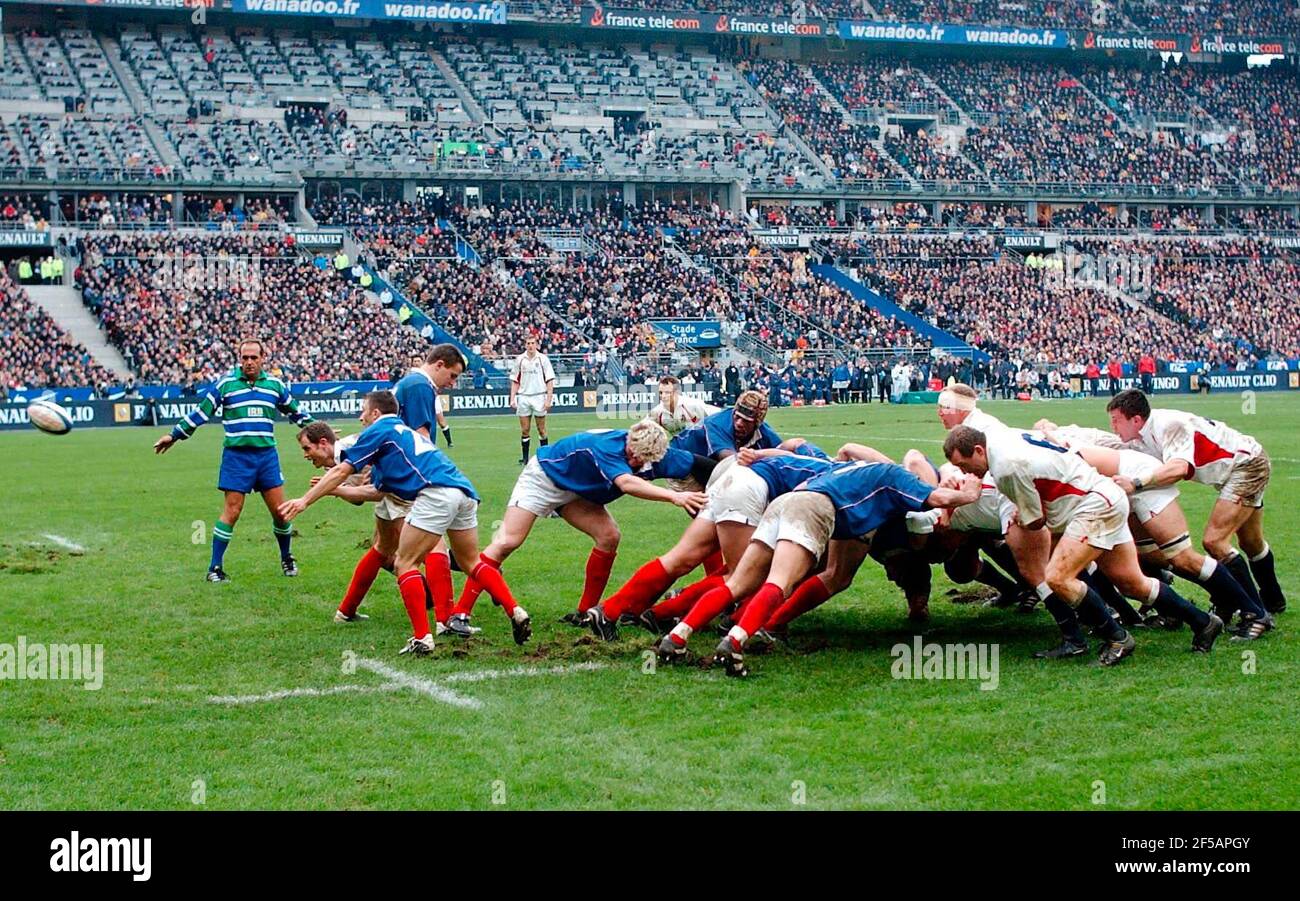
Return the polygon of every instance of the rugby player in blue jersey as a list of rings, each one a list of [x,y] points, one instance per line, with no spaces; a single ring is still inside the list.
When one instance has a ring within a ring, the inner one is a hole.
[[[303,497],[283,502],[278,513],[289,522],[314,502],[331,494],[357,470],[370,465],[371,483],[379,490],[411,502],[392,565],[414,634],[401,651],[423,656],[435,648],[425,605],[427,587],[419,566],[444,535],[461,565],[510,616],[515,642],[522,645],[532,633],[528,613],[516,603],[499,571],[485,565],[479,560],[477,528],[478,497],[471,483],[445,454],[438,451],[430,440],[401,421],[395,396],[386,390],[368,393],[363,403],[361,420],[366,426],[352,446],[341,452],[341,462],[329,470]]]
[[[980,499],[980,479],[969,475],[958,489],[931,486],[901,466],[879,462],[857,462],[833,468],[770,503],[736,569],[721,586],[707,593],[660,644],[659,655],[667,661],[684,658],[690,635],[734,602],[752,595],[739,619],[715,650],[714,662],[725,665],[728,675],[741,676],[748,674],[742,650],[751,635],[763,627],[777,608],[812,569],[832,540],[866,540],[889,520],[932,507],[954,508]]]
[[[678,491],[653,485],[650,480],[660,478],[706,482],[712,461],[670,446],[665,429],[650,420],[642,420],[627,430],[599,430],[577,433],[540,449],[526,465],[512,492],[502,525],[481,558],[487,566],[498,568],[526,539],[537,518],[559,515],[575,528],[591,537],[594,545],[588,559],[578,613],[585,613],[599,601],[607,584],[621,536],[617,525],[605,506],[626,493],[639,498],[674,504],[695,515],[708,501],[701,491]],[[449,622],[451,632],[464,635],[479,591],[475,580],[469,580]]]

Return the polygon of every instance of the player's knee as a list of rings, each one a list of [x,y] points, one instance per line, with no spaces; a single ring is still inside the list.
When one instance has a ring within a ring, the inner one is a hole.
[[[1230,555],[1232,548],[1229,536],[1208,532],[1203,537],[1202,543],[1206,552],[1217,560],[1222,561]]]
[[[1077,573],[1071,571],[1057,561],[1050,561],[1045,572],[1045,580],[1051,590],[1064,598],[1069,595]]]
[[[610,525],[599,530],[593,537],[595,542],[595,546],[600,550],[607,553],[612,553],[616,551],[621,540],[621,533],[617,525]]]

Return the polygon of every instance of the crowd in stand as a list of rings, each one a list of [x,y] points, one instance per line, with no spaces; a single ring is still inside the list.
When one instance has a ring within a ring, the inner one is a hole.
[[[42,308],[33,301],[6,268],[0,267],[0,400],[4,399],[10,389],[33,387],[51,387],[104,386],[118,383],[118,377],[95,361],[85,346],[75,340]]]
[[[74,278],[87,304],[142,383],[191,385],[212,379],[230,368],[234,345],[242,336],[265,338],[280,375],[293,380],[386,378],[396,360],[407,360],[428,344],[414,330],[403,327],[342,272],[298,256],[295,248],[280,239],[245,234],[201,237],[166,235],[132,236],[113,234],[85,239]]]
[[[18,228],[32,230],[44,230],[49,227],[48,216],[49,201],[35,195],[27,194],[2,194],[0,198],[0,228]]]

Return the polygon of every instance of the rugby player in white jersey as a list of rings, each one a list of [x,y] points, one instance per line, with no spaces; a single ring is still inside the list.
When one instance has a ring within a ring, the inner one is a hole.
[[[1239,638],[1252,640],[1261,636],[1266,629],[1266,611],[1215,558],[1199,554],[1192,545],[1186,518],[1178,502],[1179,492],[1175,485],[1139,491],[1130,495],[1131,515],[1130,526],[1134,530],[1139,555],[1155,567],[1169,567],[1180,576],[1200,584],[1210,595],[1216,612],[1227,625],[1235,613],[1242,616],[1240,628],[1234,633]],[[1126,447],[1117,435],[1103,430],[1073,425],[1059,426],[1044,418],[1034,425],[1048,441],[1071,449],[1104,475],[1136,484],[1149,484],[1163,464],[1161,460],[1145,452]]]
[[[1027,434],[1020,434],[1004,429],[987,434],[962,424],[950,432],[943,447],[946,458],[965,472],[982,478],[990,474],[999,491],[1016,505],[1018,521],[1027,531],[1046,530],[1056,538],[1046,569],[1047,590],[1070,605],[1081,622],[1094,630],[1104,640],[1098,663],[1108,667],[1131,655],[1136,645],[1130,633],[1114,620],[1096,590],[1079,577],[1093,562],[1123,594],[1193,624],[1193,650],[1208,651],[1223,628],[1222,620],[1191,605],[1167,585],[1142,573],[1128,523],[1129,499],[1121,488],[1067,449]],[[1077,645],[1077,640],[1067,633],[1065,643]]]
[[[652,409],[648,417],[663,427],[671,438],[684,429],[699,425],[704,418],[721,410],[696,398],[689,397],[682,394],[680,381],[674,376],[666,376],[660,379],[658,388],[659,404]]]
[[[528,462],[531,437],[531,422],[536,422],[540,447],[548,446],[546,419],[553,401],[555,382],[555,372],[547,356],[539,351],[539,343],[536,336],[530,335],[525,340],[525,352],[519,355],[512,364],[510,380],[510,403],[519,419],[521,431],[521,457],[519,463],[524,465]]]
[[[1148,398],[1138,389],[1125,389],[1112,398],[1107,406],[1113,431],[1129,445],[1164,461],[1149,479],[1118,479],[1122,488],[1131,494],[1164,488],[1186,479],[1209,485],[1219,493],[1201,540],[1205,550],[1227,569],[1246,592],[1259,601],[1269,613],[1281,613],[1287,604],[1276,575],[1274,557],[1262,531],[1263,496],[1272,473],[1268,455],[1255,439],[1219,422],[1178,410],[1151,408]],[[1235,534],[1240,552],[1230,544]],[[1270,617],[1264,628],[1272,626]]]

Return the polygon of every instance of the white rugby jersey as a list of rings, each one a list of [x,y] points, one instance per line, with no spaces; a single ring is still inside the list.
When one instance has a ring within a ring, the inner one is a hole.
[[[1111,480],[1103,476],[1079,456],[1063,448],[1027,434],[1004,431],[989,436],[988,448],[989,475],[1002,493],[1018,508],[1020,523],[1030,524],[1046,516],[1046,527],[1059,534],[1079,514],[1101,510],[1124,500],[1124,492]]]
[[[518,385],[517,394],[525,396],[546,395],[546,383],[556,380],[554,370],[546,354],[539,352],[536,356],[531,358],[525,353],[518,356],[512,365],[511,374],[512,381]]]
[[[356,442],[360,434],[359,432],[344,437],[335,442],[334,447],[334,461],[336,465],[341,462],[341,456],[343,451],[352,447]]]
[[[956,531],[967,532],[977,531],[1003,535],[1010,523],[1014,505],[999,492],[989,473],[982,480],[980,497],[978,501],[952,509],[949,518],[948,527]],[[908,531],[918,535],[932,533],[944,512],[936,509],[907,514]],[[961,480],[965,474],[953,464],[945,463],[938,468],[941,480],[951,475]]]
[[[994,416],[977,408],[969,412],[961,424],[978,430],[987,434],[991,431],[1009,428]]]
[[[1105,430],[1071,424],[1059,427],[1051,434],[1064,445],[1072,449],[1083,446],[1098,447],[1119,450],[1124,447],[1124,442],[1115,434]]]
[[[701,400],[683,395],[678,395],[675,410],[669,413],[663,403],[658,404],[650,413],[650,418],[664,428],[671,436],[684,429],[697,425],[708,416],[719,412],[719,408],[710,405]]]
[[[1243,434],[1222,423],[1182,411],[1167,409],[1154,409],[1141,430],[1138,439],[1130,444],[1135,448],[1157,457],[1166,463],[1176,459],[1185,461],[1193,467],[1190,479],[1218,488],[1226,484],[1233,466],[1261,453],[1262,448],[1254,438]]]

